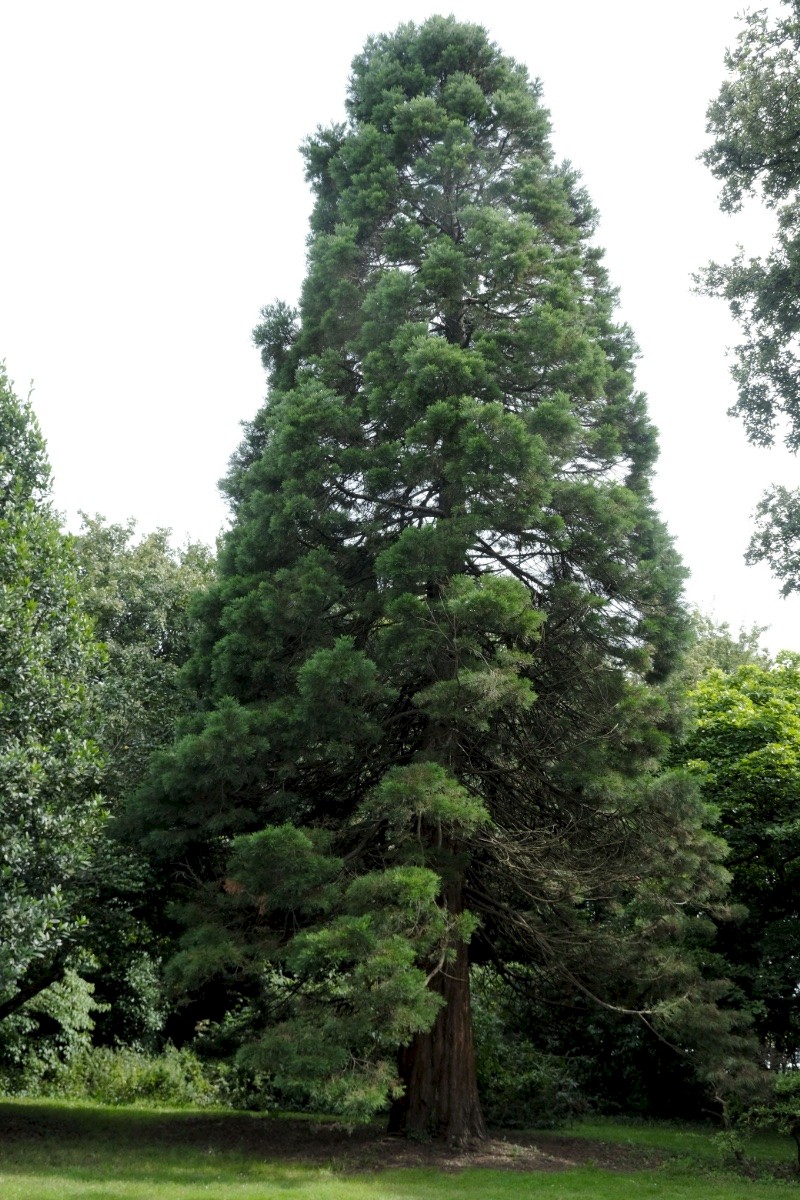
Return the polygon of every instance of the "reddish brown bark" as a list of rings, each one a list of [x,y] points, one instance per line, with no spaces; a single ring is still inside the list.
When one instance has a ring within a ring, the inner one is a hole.
[[[478,1095],[471,1010],[468,955],[466,944],[460,942],[454,962],[448,964],[432,979],[430,987],[439,992],[446,1002],[430,1032],[417,1035],[411,1043],[400,1051],[399,1069],[406,1093],[391,1107],[389,1131],[422,1137],[443,1137],[453,1145],[487,1137]]]

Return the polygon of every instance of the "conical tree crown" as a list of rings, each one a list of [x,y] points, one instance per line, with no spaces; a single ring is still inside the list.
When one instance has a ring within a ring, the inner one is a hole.
[[[189,917],[194,929],[181,960],[194,979],[269,961],[283,1019],[262,1040],[263,1059],[282,1079],[327,1069],[309,1050],[303,1027],[328,1046],[328,1078],[341,1078],[342,1062],[383,1061],[375,1100],[392,1076],[390,1050],[430,1024],[438,1008],[434,980],[482,921],[473,952],[555,959],[586,916],[655,872],[660,830],[685,827],[670,843],[679,904],[698,882],[713,885],[696,812],[684,784],[652,780],[663,745],[663,714],[644,680],[664,672],[682,639],[681,570],[647,490],[655,438],[630,370],[635,347],[628,330],[613,323],[614,298],[592,238],[596,217],[571,168],[554,164],[537,86],[476,27],[437,18],[370,41],[353,66],[346,123],[317,133],[304,148],[315,200],[306,279],[298,313],[279,303],[265,310],[255,336],[271,378],[269,399],[249,427],[225,483],[234,518],[221,550],[219,583],[203,600],[203,632],[190,669],[205,706],[143,796],[153,843],[210,881]]]

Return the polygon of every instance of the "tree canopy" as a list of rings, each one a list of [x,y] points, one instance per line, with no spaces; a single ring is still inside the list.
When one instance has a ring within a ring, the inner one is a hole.
[[[194,621],[191,611],[192,598],[211,579],[214,561],[208,548],[196,542],[174,551],[170,544],[170,530],[161,528],[137,539],[135,521],[111,525],[100,516],[83,516],[82,528],[74,543],[82,605],[92,622],[93,634],[106,651],[96,694],[99,720],[96,735],[105,757],[103,790],[112,800],[120,801],[140,784],[152,752],[171,739],[174,723],[192,703],[191,693],[183,683],[179,673],[188,656]]]
[[[798,899],[800,866],[800,657],[784,653],[774,662],[748,662],[727,673],[712,669],[690,695],[696,718],[682,753],[703,776],[704,793],[720,812],[720,828],[731,850],[726,863],[732,874],[731,897],[745,908],[738,921],[720,926],[717,946],[728,962],[728,972],[742,990],[755,1015],[755,1027],[763,1043],[765,1057],[773,1068],[796,1066],[800,1031],[800,945]]]
[[[771,249],[762,258],[748,257],[741,250],[729,264],[711,263],[700,276],[704,290],[725,299],[745,338],[736,348],[732,371],[739,395],[731,411],[742,419],[749,439],[757,445],[770,445],[780,435],[792,451],[800,447],[800,135],[800,2],[785,0],[789,13],[771,22],[765,9],[744,14],[736,46],[726,54],[727,77],[708,111],[708,129],[714,140],[703,156],[713,175],[723,183],[720,204],[724,211],[737,212],[748,198],[757,197],[775,214],[776,228]],[[758,507],[756,529],[748,553],[749,562],[766,561],[782,584],[784,594],[800,589],[800,493],[777,485],[766,492]]]
[[[214,564],[207,547],[195,543],[173,550],[169,530],[161,529],[137,538],[134,521],[112,525],[99,516],[85,516],[74,546],[81,603],[103,652],[93,684],[93,732],[103,757],[102,787],[111,816],[105,839],[98,843],[96,867],[87,899],[89,924],[84,940],[91,953],[81,972],[93,984],[99,1007],[95,1022],[97,1040],[154,1047],[162,1040],[167,1006],[161,981],[161,960],[167,949],[172,928],[165,914],[171,892],[171,881],[154,871],[137,846],[127,841],[124,832],[126,804],[141,782],[153,752],[171,742],[179,718],[194,708],[194,696],[181,677],[194,625],[190,601],[210,578]]]
[[[285,1091],[311,1089],[318,1101],[363,1115],[393,1098],[392,1126],[459,1139],[484,1133],[474,1074],[469,998],[469,962],[526,963],[588,992],[625,968],[648,976],[654,1006],[677,979],[675,933],[711,902],[724,874],[691,779],[662,765],[671,713],[658,688],[685,639],[681,568],[648,489],[656,439],[632,373],[634,338],[613,319],[615,298],[593,238],[597,217],[572,168],[554,161],[538,86],[477,27],[438,17],[371,40],[353,63],[345,123],[318,131],[303,148],[315,198],[306,279],[298,312],[274,303],[254,333],[271,381],[267,402],[248,427],[224,485],[234,520],[220,547],[219,578],[199,607],[202,625],[189,671],[203,710],[189,718],[139,796],[139,825],[148,848],[183,876],[186,933],[172,977],[207,993],[242,1042],[241,1059]]]
[[[99,795],[100,759],[92,735],[91,686],[98,660],[88,621],[81,609],[75,560],[48,501],[49,471],[44,442],[29,405],[16,397],[4,370],[0,369],[0,797],[0,1017],[5,1016],[63,974],[71,948],[85,919],[85,887],[92,868],[98,832],[104,817]]]

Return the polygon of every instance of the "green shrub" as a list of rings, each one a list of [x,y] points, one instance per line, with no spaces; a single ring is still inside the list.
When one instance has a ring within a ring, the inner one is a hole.
[[[156,1053],[164,1043],[163,1033],[167,1011],[159,962],[145,950],[128,951],[124,946],[114,953],[108,945],[101,947],[102,966],[98,967],[96,982],[98,993],[110,1001],[103,1012],[96,1017],[94,1042],[99,1045],[132,1047],[147,1053]]]
[[[39,1095],[55,1086],[74,1058],[88,1050],[94,1025],[94,1015],[103,1008],[94,999],[94,986],[72,970],[67,970],[61,980],[48,987],[0,1023],[0,1095]]]
[[[796,1138],[800,1136],[800,1069],[793,1067],[770,1073],[771,1090],[767,1100],[761,1104],[752,1106],[741,1114],[737,1114],[737,1125],[756,1129],[770,1129]],[[800,1167],[800,1142],[798,1142],[798,1158]]]
[[[224,1102],[225,1098],[218,1083],[208,1073],[199,1059],[191,1050],[167,1045],[159,1055],[149,1055],[131,1048],[88,1047],[75,1056],[63,1070],[52,1093],[67,1098],[83,1098],[111,1105],[148,1104],[176,1107],[213,1105]]]

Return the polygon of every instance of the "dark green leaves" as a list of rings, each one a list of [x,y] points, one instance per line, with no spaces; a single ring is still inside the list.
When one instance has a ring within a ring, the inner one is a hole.
[[[720,947],[754,1011],[758,1031],[775,1066],[793,1059],[800,1027],[798,996],[800,948],[797,899],[800,888],[800,668],[797,656],[785,654],[773,663],[755,660],[727,673],[714,669],[695,687],[692,696],[696,717],[683,753],[701,777],[704,794],[719,812],[719,829],[731,847],[727,865],[732,874],[732,898],[747,908],[738,925],[720,930]]]
[[[221,548],[219,580],[202,601],[203,628],[190,669],[202,706],[140,796],[142,822],[188,880],[183,974],[245,993],[246,1061],[280,1085],[363,1113],[398,1094],[394,1055],[439,1019],[442,992],[450,993],[459,1046],[446,1045],[437,1068],[469,1046],[468,943],[502,959],[533,958],[550,969],[589,946],[612,906],[642,886],[643,859],[667,910],[710,883],[691,788],[657,780],[663,710],[643,680],[664,671],[682,642],[681,570],[652,505],[647,478],[656,442],[631,376],[633,337],[613,321],[613,298],[592,234],[595,214],[570,168],[554,168],[537,86],[475,26],[439,17],[371,40],[354,63],[346,123],[316,133],[304,149],[316,201],[300,312],[273,304],[255,334],[270,374],[269,401],[251,424],[225,484],[235,515]],[[429,1085],[442,1111],[477,1111],[477,1101],[446,1100],[438,1082]],[[679,902],[662,874],[680,864]],[[675,833],[678,850],[659,856],[662,832]]]

